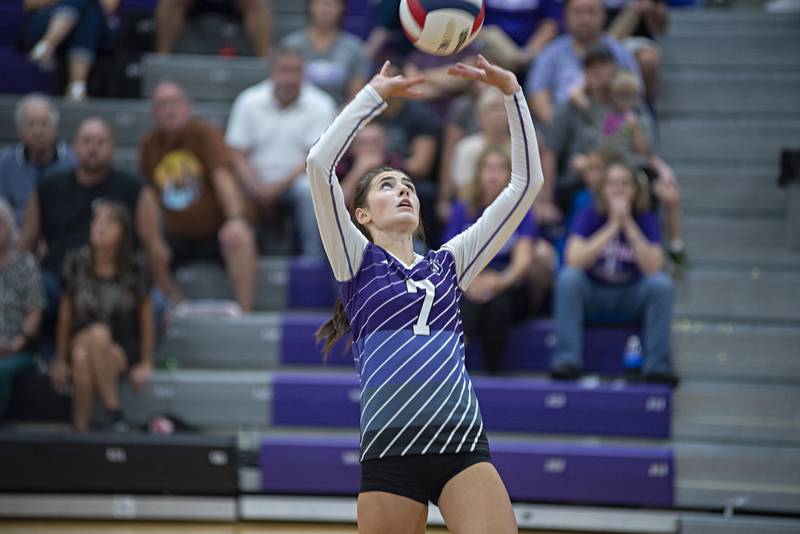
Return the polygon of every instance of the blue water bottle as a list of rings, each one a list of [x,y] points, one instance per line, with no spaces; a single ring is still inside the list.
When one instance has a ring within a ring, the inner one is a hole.
[[[632,335],[627,339],[623,359],[623,366],[626,379],[631,380],[635,380],[639,378],[642,366],[642,349],[640,337],[636,335]]]

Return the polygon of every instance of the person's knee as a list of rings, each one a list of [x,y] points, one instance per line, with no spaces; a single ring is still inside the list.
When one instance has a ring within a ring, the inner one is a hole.
[[[235,252],[244,248],[249,247],[254,248],[255,244],[255,238],[253,230],[243,223],[226,227],[220,233],[219,238],[220,244],[225,251],[229,252]]]
[[[660,298],[668,299],[672,299],[674,291],[674,285],[670,276],[664,272],[661,271],[650,275],[645,278],[644,282],[650,295]]]
[[[558,275],[556,283],[556,291],[575,291],[579,290],[585,282],[586,278],[585,272],[578,268],[567,266]]]
[[[643,47],[636,52],[636,59],[642,71],[649,72],[656,72],[659,70],[661,63],[661,58],[659,52],[653,48]]]
[[[107,325],[100,323],[94,323],[87,328],[87,335],[93,346],[102,349],[111,344],[113,339],[111,331]]]
[[[82,384],[90,380],[91,372],[91,364],[90,360],[91,356],[89,349],[82,344],[78,344],[71,350],[70,365],[71,371],[73,378],[73,382],[77,385]]]

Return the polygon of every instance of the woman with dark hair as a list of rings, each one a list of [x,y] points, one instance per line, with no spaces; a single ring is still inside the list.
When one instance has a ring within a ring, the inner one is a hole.
[[[152,301],[149,292],[150,284],[144,264],[134,252],[130,215],[125,207],[114,202],[102,200],[95,203],[90,231],[90,244],[72,252],[65,258],[62,275],[62,294],[59,309],[56,343],[56,356],[51,368],[51,378],[57,390],[64,391],[71,375],[73,390],[73,413],[75,429],[80,432],[88,431],[91,423],[96,393],[109,413],[112,425],[117,430],[123,431],[128,428],[122,417],[118,392],[118,377],[127,373],[133,387],[138,391],[148,382],[153,366],[155,326]]]
[[[516,532],[515,518],[505,487],[492,463],[475,392],[464,366],[463,337],[459,305],[461,295],[512,234],[527,213],[543,182],[535,133],[524,95],[513,73],[490,64],[480,55],[474,67],[459,63],[449,69],[450,75],[481,81],[499,88],[504,94],[512,141],[511,181],[473,226],[423,257],[414,253],[412,241],[420,226],[420,205],[413,181],[402,171],[384,167],[369,172],[353,187],[352,222],[334,168],[359,129],[385,109],[388,97],[418,97],[424,77],[390,76],[389,62],[340,114],[310,151],[307,164],[313,199],[323,243],[342,293],[331,320],[320,328],[318,337],[325,340],[325,351],[350,330],[361,393],[361,486],[358,501],[359,533],[424,532],[429,501],[438,505],[448,526],[452,532],[502,534]]]
[[[649,195],[645,177],[639,178],[635,170],[619,159],[609,163],[596,188],[593,203],[575,215],[565,249],[566,266],[558,276],[554,297],[556,339],[552,362],[552,377],[559,379],[574,379],[579,376],[582,366],[584,320],[599,317],[605,318],[611,316],[643,323],[644,350],[643,371],[645,380],[676,385],[677,379],[672,372],[671,355],[671,332],[673,289],[671,278],[663,271],[663,254],[660,242],[660,229],[657,215],[649,210]]]
[[[304,58],[306,80],[313,83],[332,97],[338,107],[343,105],[364,85],[369,67],[368,61],[363,49],[363,42],[356,36],[342,29],[342,22],[346,8],[346,0],[307,0],[308,26],[289,34],[282,40],[281,45],[299,51]]]
[[[535,286],[538,295],[542,295],[550,287],[555,260],[553,248],[545,241],[539,240],[536,226],[530,211],[483,271],[478,274],[467,289],[461,302],[461,309],[464,333],[468,339],[480,343],[485,369],[490,374],[499,374],[502,369],[502,358],[506,350],[509,330],[512,323],[524,319],[533,309],[531,299],[531,286]],[[512,164],[510,156],[506,148],[494,145],[488,147],[479,155],[472,179],[465,188],[466,201],[455,201],[445,235],[445,240],[451,239],[474,224],[483,213],[500,194],[508,182]]]

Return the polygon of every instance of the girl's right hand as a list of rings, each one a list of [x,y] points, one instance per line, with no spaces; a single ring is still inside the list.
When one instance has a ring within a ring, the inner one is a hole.
[[[55,390],[60,393],[65,393],[67,385],[69,381],[69,370],[65,361],[61,358],[56,358],[50,366],[49,372],[52,384]]]
[[[393,69],[390,62],[387,60],[382,67],[380,72],[373,77],[369,83],[384,100],[394,97],[417,98],[421,97],[423,94],[418,85],[425,82],[426,78],[422,75],[415,76],[407,78],[399,74],[395,75],[391,75]]]
[[[496,87],[502,91],[505,95],[514,95],[520,88],[516,75],[512,72],[496,65],[491,64],[484,56],[479,54],[475,62],[475,66],[468,65],[460,62],[450,67],[447,71],[449,75],[482,82]]]

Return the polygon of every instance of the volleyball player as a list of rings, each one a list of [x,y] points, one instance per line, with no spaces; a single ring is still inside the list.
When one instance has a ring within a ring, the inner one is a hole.
[[[336,304],[333,318],[319,329],[318,336],[326,340],[326,353],[337,339],[350,330],[361,391],[360,445],[361,485],[358,501],[359,533],[424,533],[429,501],[438,505],[451,532],[509,534],[517,531],[510,499],[491,459],[477,399],[464,365],[464,349],[459,303],[462,294],[519,225],[543,183],[536,138],[526,100],[514,74],[479,57],[474,66],[459,64],[450,68],[448,74],[497,86],[503,93],[512,136],[512,170],[509,184],[471,228],[425,256],[415,254],[411,243],[420,226],[420,206],[412,180],[401,171],[385,167],[369,172],[356,184],[351,201],[352,223],[334,168],[359,129],[385,109],[387,98],[416,98],[424,78],[389,77],[389,62],[346,106],[310,151],[307,165],[314,205],[324,247],[340,286],[341,298]]]

